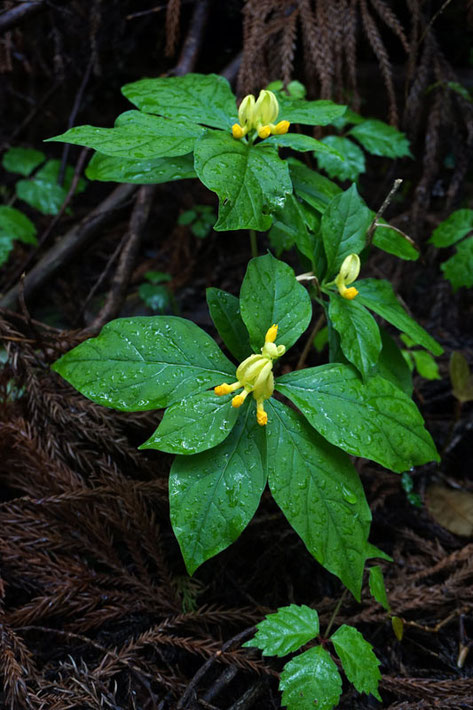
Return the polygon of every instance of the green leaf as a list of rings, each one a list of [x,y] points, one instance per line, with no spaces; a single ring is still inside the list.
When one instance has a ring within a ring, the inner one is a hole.
[[[473,230],[473,209],[460,209],[452,213],[447,219],[440,223],[433,233],[429,241],[438,247],[444,247],[451,246],[465,237],[469,232]]]
[[[94,402],[123,411],[141,411],[165,407],[192,394],[196,394],[227,379],[235,377],[235,367],[221,352],[212,338],[192,322],[175,316],[154,316],[116,319],[105,326],[98,337],[87,340],[60,358],[51,368],[73,385],[76,389]]]
[[[156,114],[173,119],[181,119],[198,123],[217,128],[230,129],[234,122],[238,120],[236,102],[228,81],[221,76],[213,74],[205,75],[189,73],[181,77],[169,77],[150,79],[145,79],[123,86],[122,91],[125,97],[141,110],[147,113]]]
[[[226,346],[239,363],[247,358],[252,352],[249,340],[248,332],[241,316],[239,299],[232,295],[222,290],[213,287],[207,289],[206,293],[207,301],[213,323]]]
[[[6,263],[13,249],[14,245],[13,240],[9,237],[6,236],[0,232],[0,266]]]
[[[315,347],[318,353],[321,353],[325,346],[328,342],[328,327],[324,326],[315,336],[313,340],[314,347]]]
[[[290,399],[301,411],[315,429],[333,444],[352,454],[376,461],[387,468],[399,473],[432,460],[438,461],[439,457],[429,433],[425,430],[422,418],[415,404],[402,391],[387,380],[378,376],[371,377],[363,384],[350,366],[339,364],[330,364],[293,372],[276,379],[276,389]]]
[[[300,415],[276,400],[272,399],[265,404],[268,411],[268,451],[272,452],[268,460],[269,485],[274,498],[289,522],[302,539],[310,553],[328,570],[339,577],[359,601],[361,589],[371,515],[358,475],[347,455],[331,445],[315,432]]]
[[[453,351],[450,358],[449,365],[449,374],[452,386],[452,394],[462,403],[473,400],[473,376],[470,372],[470,368],[466,359],[462,353],[458,351]]]
[[[387,596],[383,574],[380,566],[376,565],[369,569],[369,585],[370,593],[379,604],[381,604],[386,611],[390,611],[390,605]]]
[[[163,313],[169,306],[171,301],[170,297],[170,293],[167,287],[163,285],[159,285],[151,283],[144,283],[146,284],[141,284],[138,290],[139,295],[143,302],[155,313]]]
[[[98,152],[93,155],[86,170],[86,175],[90,180],[109,181],[122,183],[143,184],[156,184],[195,177],[193,154],[178,157],[147,160],[136,160],[106,156]]]
[[[285,607],[279,608],[277,612],[267,615],[265,619],[256,626],[258,630],[254,638],[244,643],[242,647],[255,647],[261,649],[264,656],[275,656],[282,657],[296,651],[319,634],[319,618],[316,610],[304,605],[291,604]]]
[[[446,261],[441,264],[441,268],[444,273],[445,278],[451,283],[454,292],[463,287],[473,287],[473,236],[458,244],[456,249],[456,253]]]
[[[169,485],[171,522],[180,546],[188,572],[192,574],[204,562],[226,548],[239,537],[254,515],[266,484],[264,431],[256,422],[254,401],[250,401],[245,407],[229,436],[216,448],[190,457],[178,456],[173,463],[170,474]]]
[[[276,209],[273,213],[273,224],[269,233],[269,237],[271,244],[274,248],[278,257],[283,250],[288,250],[295,245],[304,256],[312,262],[314,257],[316,236],[307,228],[307,216],[298,200],[293,195],[289,195],[282,207]],[[317,214],[313,214],[312,226],[315,227]]]
[[[347,180],[356,181],[359,175],[365,172],[366,168],[364,152],[357,145],[347,138],[336,136],[327,136],[322,139],[322,143],[333,149],[345,159],[343,160],[335,154],[316,152],[314,155],[317,160],[318,167],[326,172],[332,178],[337,178],[341,180]]]
[[[343,115],[346,110],[346,106],[336,104],[328,100],[323,100],[309,101],[287,97],[283,93],[278,93],[278,100],[280,108],[277,120],[287,120],[293,123],[298,123],[306,125],[325,125],[329,124],[335,119]]]
[[[372,372],[378,360],[382,346],[380,333],[377,323],[368,311],[355,299],[351,301],[343,298],[337,293],[330,293],[329,316],[340,337],[341,348],[345,356],[360,372],[364,378],[368,377]]]
[[[406,312],[396,297],[389,281],[370,278],[356,281],[356,286],[359,292],[357,299],[368,308],[406,334],[417,344],[429,350],[436,356],[442,354],[443,348],[419,325]]]
[[[437,380],[441,379],[436,361],[431,354],[423,350],[412,350],[410,353],[414,359],[417,371],[421,377],[430,380]]]
[[[276,149],[264,144],[258,147],[250,146],[247,142],[235,140],[230,134],[214,131],[209,131],[195,143],[195,168],[197,175],[206,187],[217,193],[220,201],[218,220],[214,228],[217,231],[247,229],[266,231],[272,224],[271,212],[283,204],[286,196],[293,192],[287,163],[279,159]]]
[[[279,147],[287,147],[301,152],[312,151],[316,151],[325,154],[336,156],[338,160],[343,161],[343,156],[333,147],[304,134],[290,133],[282,135],[274,135],[266,139],[264,143],[260,143],[259,146],[270,144]]]
[[[378,374],[391,382],[396,386],[401,388],[408,397],[411,397],[413,389],[412,376],[400,349],[393,338],[387,332],[384,328],[380,328],[380,332],[382,341],[382,349],[378,361]]]
[[[323,240],[327,257],[327,276],[332,276],[337,272],[346,256],[353,253],[359,254],[366,245],[366,233],[372,221],[372,213],[359,195],[354,183],[348,190],[332,198],[322,217],[321,227]]]
[[[330,180],[311,169],[295,159],[290,159],[288,162],[292,181],[295,193],[320,213],[323,213],[331,200],[334,196],[342,192],[341,188]]]
[[[362,122],[355,126],[350,130],[348,135],[354,136],[368,152],[378,156],[382,156],[392,158],[408,156],[412,157],[409,147],[409,142],[404,133],[400,132],[395,128],[381,121],[373,119],[369,119]]]
[[[358,692],[371,693],[377,700],[382,701],[378,691],[378,685],[381,678],[379,667],[380,662],[375,655],[371,646],[356,628],[344,624],[332,635],[331,640],[348,679],[354,686]]]
[[[151,270],[144,273],[144,278],[152,284],[159,284],[171,281],[172,277],[170,273]]]
[[[231,405],[232,396],[228,395],[224,397],[217,396],[213,391],[205,391],[187,398],[175,403],[166,410],[160,425],[151,437],[138,448],[143,449],[156,449],[170,453],[187,455],[199,453],[217,446],[228,436],[236,422],[240,411]]]
[[[377,226],[373,234],[373,245],[382,250],[405,260],[417,260],[421,255],[414,241],[400,230],[395,229],[386,223]],[[379,221],[384,222],[384,220]]]
[[[181,156],[193,151],[195,140],[205,132],[203,128],[188,121],[178,121],[156,116],[149,115],[136,111],[130,111],[118,117],[115,128],[99,128],[87,125],[75,127],[62,134],[48,140],[84,146],[95,149],[108,156],[144,160]]]
[[[250,260],[240,291],[240,303],[241,315],[250,336],[250,343],[256,353],[264,345],[266,332],[274,324],[278,324],[277,345],[283,345],[288,349],[293,345],[307,328],[310,322],[312,313],[311,300],[305,288],[296,280],[293,269],[269,254]]]
[[[4,153],[2,160],[2,164],[5,170],[10,172],[22,174],[24,176],[29,176],[38,165],[42,163],[46,158],[45,154],[34,149],[18,147],[12,147]]]
[[[66,169],[64,182],[61,187],[58,183],[58,179],[61,163],[59,160],[50,160],[36,173],[32,179],[18,181],[16,185],[16,193],[18,198],[26,202],[44,214],[52,214],[54,215],[58,213],[66,197],[74,176],[74,170],[69,165]],[[86,186],[85,180],[80,179],[76,189],[76,194],[83,192]]]
[[[279,690],[283,691],[282,700],[282,706],[292,710],[331,710],[338,705],[339,700],[342,690],[342,681],[336,666],[329,653],[322,646],[317,646],[297,656],[285,665],[280,677]]]
[[[12,207],[4,205],[0,207],[0,238],[4,238],[12,240],[16,240],[28,244],[36,245],[37,241],[36,237],[37,231],[35,225],[31,222],[29,218],[20,211]]]

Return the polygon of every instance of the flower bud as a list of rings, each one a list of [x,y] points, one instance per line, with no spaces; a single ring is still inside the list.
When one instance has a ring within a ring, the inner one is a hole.
[[[248,94],[250,95],[245,96],[240,105],[238,113],[239,121],[240,125],[250,130],[254,127],[255,98],[252,94]]]
[[[260,124],[264,125],[274,123],[279,113],[279,105],[276,96],[272,91],[266,90],[261,90],[257,101],[255,105],[254,119],[256,124]]]

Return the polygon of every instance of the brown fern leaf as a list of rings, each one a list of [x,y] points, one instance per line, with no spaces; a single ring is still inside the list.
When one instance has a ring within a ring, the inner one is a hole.
[[[174,54],[179,36],[181,0],[169,0],[166,9],[166,40],[165,53],[168,58]]]
[[[344,30],[344,39],[343,44],[345,48],[345,55],[347,72],[353,97],[352,101],[353,107],[356,111],[360,109],[361,101],[357,86],[356,65],[357,67],[356,50],[356,41],[358,33],[358,29],[356,7],[359,0],[346,0],[345,6],[343,30]]]
[[[379,16],[400,40],[407,54],[410,54],[410,46],[401,23],[394,13],[392,9],[381,0],[370,0],[371,4]]]
[[[335,39],[335,32],[330,22],[330,13],[328,9],[331,0],[316,0],[315,16],[319,32],[320,46],[320,50],[324,58],[323,70],[321,74],[321,97],[328,99],[332,97],[333,93],[333,86],[335,75],[335,63],[332,51]]]
[[[281,42],[281,73],[283,82],[285,86],[291,81],[293,68],[296,42],[298,13],[295,9],[289,16],[284,24]]]
[[[382,74],[388,95],[389,101],[389,119],[390,123],[396,126],[398,125],[398,118],[397,105],[394,88],[391,65],[389,57],[376,25],[368,9],[366,0],[360,0],[361,12],[363,27],[369,42],[378,60],[380,69]]]
[[[3,677],[3,688],[6,704],[12,710],[18,710],[22,708],[34,708],[32,695],[26,684],[36,679],[38,675],[30,652],[23,642],[6,621],[2,610],[0,608],[0,653],[2,661],[0,665],[0,672]]]

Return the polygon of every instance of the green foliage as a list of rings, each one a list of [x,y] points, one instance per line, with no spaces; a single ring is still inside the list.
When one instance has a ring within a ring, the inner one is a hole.
[[[409,143],[405,135],[393,127],[381,121],[373,119],[361,121],[349,131],[349,135],[353,136],[366,150],[374,155],[394,158],[408,156],[412,157],[409,148]]]
[[[386,252],[396,256],[405,260],[417,260],[419,257],[419,251],[414,241],[401,231],[392,227],[381,219],[380,222],[374,231],[372,244]]]
[[[297,656],[285,666],[280,678],[280,688],[283,692],[282,697],[282,706],[292,710],[311,710],[315,707],[319,710],[330,710],[337,705],[342,691],[342,680],[336,665],[328,652],[320,646],[316,646]]]
[[[208,288],[206,293],[210,314],[213,322],[224,343],[232,354],[238,361],[242,361],[251,353],[251,349],[248,332],[244,323],[241,317],[240,308],[240,300],[234,296],[222,290],[215,288]]]
[[[172,277],[166,273],[154,271],[150,271],[145,274],[148,283],[141,284],[138,290],[139,295],[143,302],[155,313],[163,313],[169,308],[174,306],[174,299],[172,294],[168,288],[164,283],[170,281]]]
[[[446,247],[457,245],[455,253],[446,261],[440,265],[446,279],[451,283],[454,293],[462,287],[472,288],[473,284],[473,236],[466,238],[473,230],[473,209],[461,209],[454,212],[435,229],[429,241],[438,247]]]
[[[337,178],[341,180],[349,180],[356,181],[359,175],[365,172],[366,166],[365,157],[363,152],[357,145],[347,138],[333,135],[322,138],[322,143],[334,149],[338,152],[338,156],[332,153],[315,153],[319,168],[323,169],[332,178]]]
[[[473,229],[473,209],[461,209],[452,213],[447,219],[440,223],[433,233],[429,241],[431,243],[438,247],[445,247],[452,246],[469,234]]]
[[[45,161],[46,157],[42,152],[31,148],[13,147],[4,153],[2,160],[2,165],[6,171],[20,174],[26,177],[30,175],[36,167]]]
[[[255,636],[242,646],[247,647],[255,647],[261,649],[264,655],[282,657],[298,650],[304,645],[319,634],[319,619],[317,611],[305,605],[300,606],[292,604],[288,606],[280,608],[276,613],[267,615],[265,619],[256,626],[258,630]]]
[[[18,181],[16,185],[16,196],[42,213],[48,215],[54,215],[58,213],[65,199],[70,188],[74,175],[74,171],[71,166],[67,166],[63,185],[58,185],[58,180],[61,163],[59,160],[49,160],[36,172],[32,178]],[[85,190],[86,184],[84,180],[80,179],[75,192],[77,194]]]
[[[381,675],[378,668],[379,662],[374,653],[370,644],[366,641],[358,630],[351,626],[343,624],[332,636],[331,640],[348,679],[359,692],[370,693],[380,701],[382,701],[377,689]]]
[[[28,244],[37,245],[36,232],[36,228],[26,215],[13,207],[5,206],[0,206],[0,266],[6,262],[13,248],[15,240]]]
[[[380,566],[377,565],[369,568],[369,584],[370,592],[377,602],[381,604],[386,611],[390,611],[390,607],[386,591],[383,574]],[[403,474],[404,477],[407,474]]]
[[[201,205],[195,205],[193,209],[182,212],[178,219],[178,225],[189,226],[193,235],[198,238],[202,239],[208,236],[215,221],[215,214],[213,209],[211,206]]]
[[[334,328],[339,333],[341,348],[345,356],[360,372],[364,378],[368,377],[373,371],[377,363],[382,347],[381,337],[377,323],[367,309],[356,300],[350,301],[343,298],[337,293],[330,293],[329,316]]]
[[[89,163],[86,172],[87,179],[94,180],[136,184],[156,184],[196,177],[193,155],[185,155],[172,158],[144,160],[139,160],[111,157],[96,151]]]
[[[422,507],[422,500],[419,494],[414,492],[414,483],[412,477],[406,472],[401,475],[401,482],[403,489],[410,504],[416,507]]]
[[[468,402],[473,400],[473,376],[470,371],[468,363],[465,357],[458,351],[454,351],[451,355],[449,365],[449,373],[452,386],[452,393],[460,403]]]

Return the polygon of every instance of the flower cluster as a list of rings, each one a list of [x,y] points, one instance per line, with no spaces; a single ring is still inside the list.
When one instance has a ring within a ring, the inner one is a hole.
[[[274,392],[273,361],[283,355],[285,351],[285,345],[275,345],[278,327],[275,323],[268,330],[265,337],[265,343],[261,350],[261,355],[255,354],[251,355],[240,364],[236,371],[237,381],[232,384],[224,383],[214,388],[215,393],[219,396],[228,394],[242,388],[243,392],[234,396],[232,400],[232,407],[239,408],[251,392],[256,402],[258,424],[262,426],[266,425],[268,420],[267,414],[264,409],[264,401],[270,398]]]
[[[289,121],[285,120],[280,121],[274,125],[279,113],[279,105],[276,96],[272,91],[266,90],[261,90],[257,101],[252,94],[246,96],[241,102],[238,113],[239,123],[235,123],[232,127],[232,134],[234,138],[239,139],[243,138],[249,131],[255,130],[259,138],[264,139],[271,135],[281,135],[287,133],[290,125]]]

